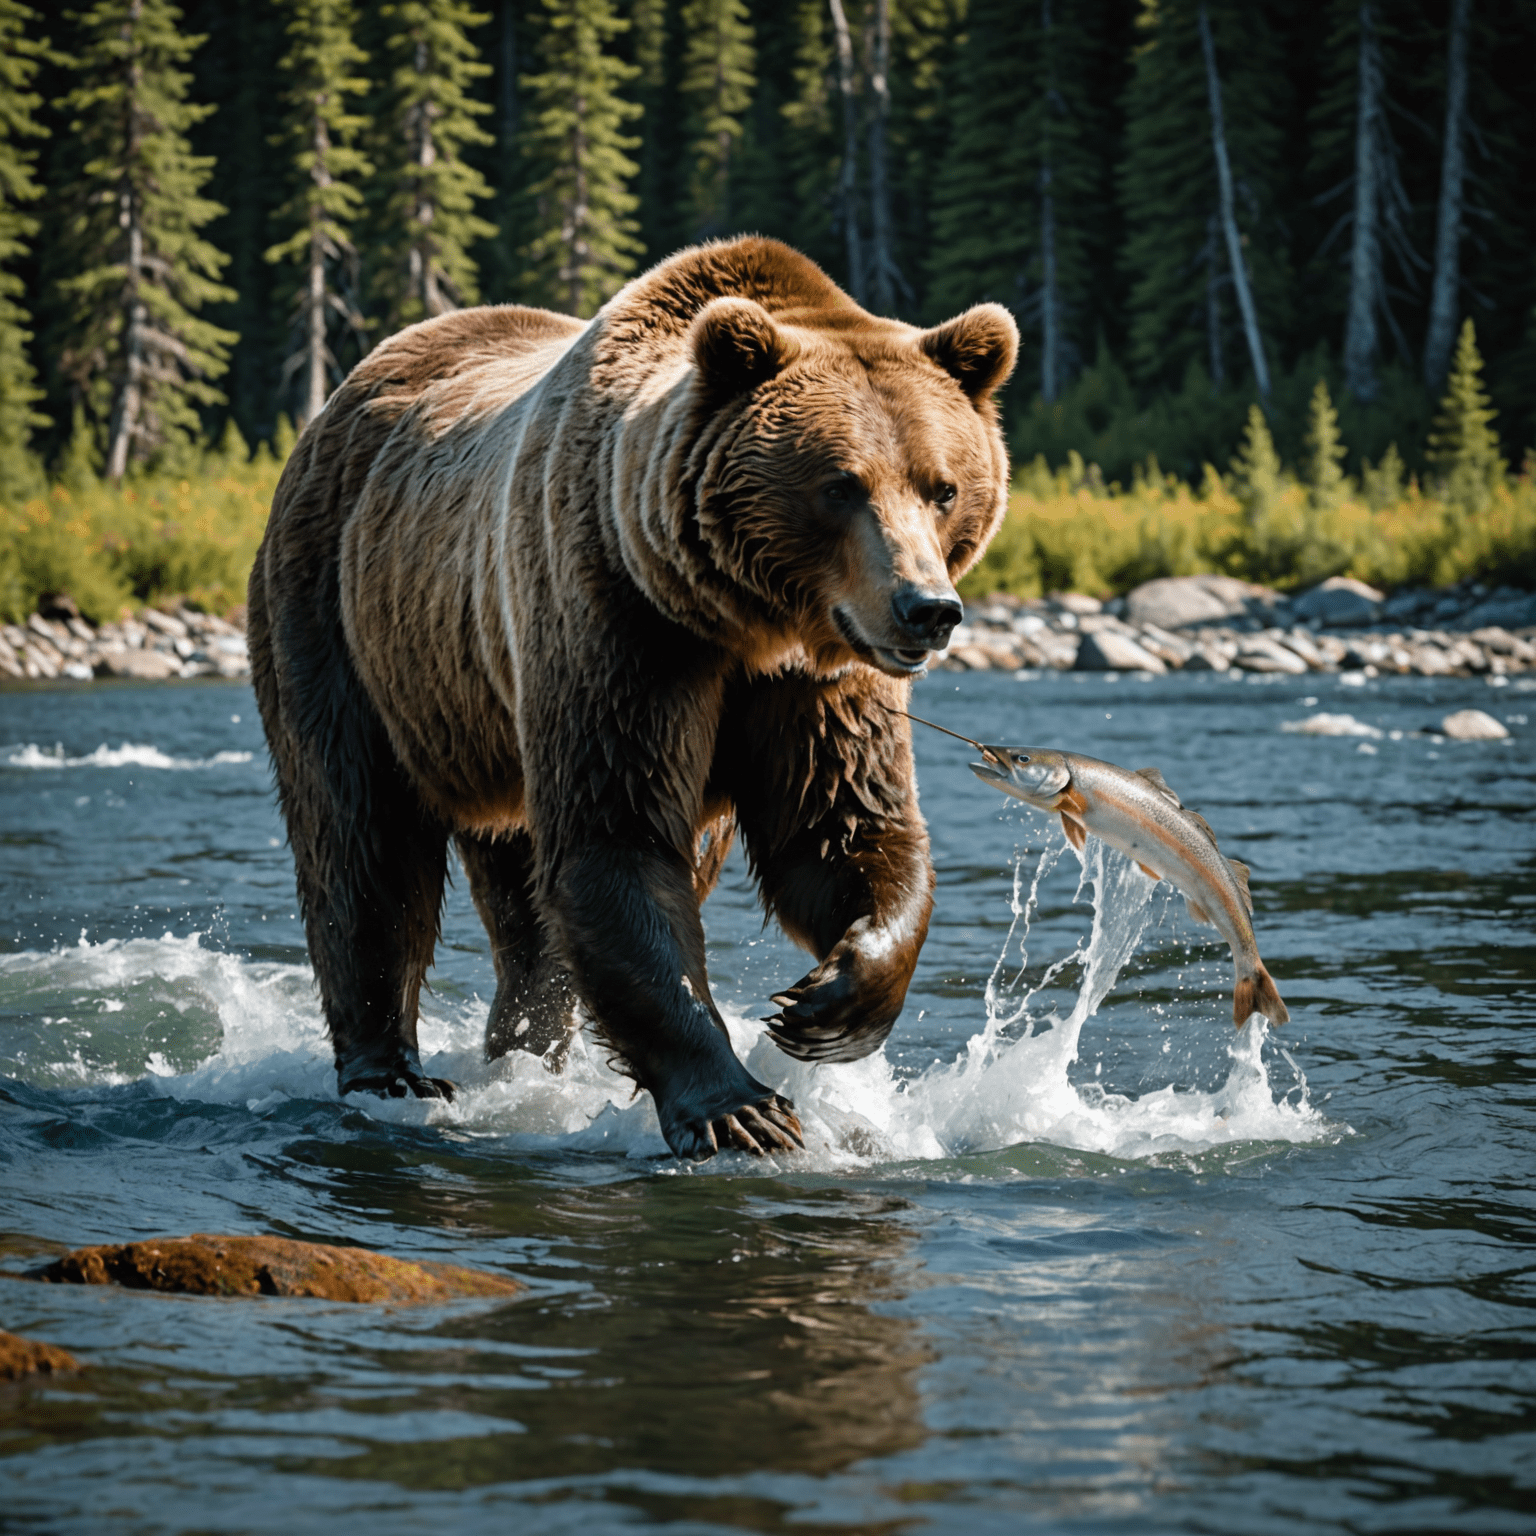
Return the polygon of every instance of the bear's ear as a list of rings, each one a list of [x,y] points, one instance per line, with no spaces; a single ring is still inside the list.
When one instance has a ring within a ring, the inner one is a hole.
[[[1018,327],[1009,311],[999,304],[985,303],[971,308],[950,321],[921,333],[917,339],[921,350],[954,378],[973,403],[980,405],[1011,376],[1017,357],[1019,341]]]
[[[709,391],[721,400],[746,391],[774,376],[798,354],[798,344],[777,327],[765,308],[745,298],[725,297],[713,300],[698,315],[692,325],[692,343],[695,363]]]

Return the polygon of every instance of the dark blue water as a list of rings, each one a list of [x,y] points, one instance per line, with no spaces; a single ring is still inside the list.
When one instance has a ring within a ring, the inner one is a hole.
[[[478,1062],[491,965],[462,881],[454,888],[421,1036],[430,1067],[465,1087],[454,1107],[336,1100],[250,691],[238,685],[114,686],[0,695],[0,1266],[18,1269],[71,1245],[195,1231],[278,1233],[506,1270],[529,1287],[511,1304],[388,1310],[299,1301],[181,1298],[0,1280],[0,1327],[65,1346],[90,1367],[76,1379],[0,1389],[0,1531],[886,1531],[1495,1532],[1536,1530],[1536,942],[1536,790],[1526,692],[1472,681],[1048,677],[972,675],[924,681],[914,707],[960,730],[1156,766],[1252,869],[1260,945],[1293,1014],[1280,1034],[1232,1033],[1227,956],[1168,894],[1092,844],[1086,873],[1048,823],[973,781],[962,745],[924,733],[916,746],[940,883],[937,917],[903,1020],[883,1059],[810,1071],[779,1057],[751,1023],[804,963],[762,923],[738,859],[706,909],[716,990],[756,1071],[795,1095],[810,1134],[803,1159],[680,1167],[594,1048],[557,1080],[531,1061]],[[1414,733],[1469,704],[1511,721],[1512,742],[1455,744]],[[1318,739],[1279,728],[1321,710],[1352,713],[1381,736]]]

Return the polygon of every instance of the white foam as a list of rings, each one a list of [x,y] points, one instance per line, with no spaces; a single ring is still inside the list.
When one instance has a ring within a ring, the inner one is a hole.
[[[1090,839],[1078,891],[1094,893],[1091,937],[1031,983],[1024,944],[1039,882],[1064,853],[1063,844],[1040,858],[1025,895],[1023,865],[1015,874],[1009,942],[988,985],[982,1026],[956,1059],[902,1080],[883,1051],[858,1063],[808,1066],[780,1054],[757,1019],[728,1016],[734,1046],[756,1076],[794,1099],[806,1133],[807,1163],[830,1170],[935,1159],[1040,1142],[1130,1159],[1252,1141],[1310,1142],[1346,1132],[1311,1105],[1300,1069],[1286,1052],[1277,1092],[1264,1055],[1269,1036],[1257,1018],[1231,1040],[1226,1080],[1210,1092],[1169,1085],[1134,1098],[1068,1080],[1082,1034],[1151,922],[1154,884],[1123,856]],[[45,954],[0,955],[0,977],[35,995],[68,992],[74,1014],[91,1013],[96,1051],[116,1021],[115,996],[148,976],[190,984],[215,1007],[223,1032],[218,1048],[190,1071],[178,1071],[137,1044],[129,1060],[68,1074],[81,1083],[142,1079],[175,1099],[238,1103],[259,1114],[293,1099],[336,1099],[331,1054],[308,967],[245,960],[169,934],[158,940],[109,941]],[[585,1034],[577,1038],[559,1076],[521,1052],[487,1064],[481,1053],[488,1007],[478,1000],[423,1012],[419,1033],[424,1066],[460,1085],[455,1102],[352,1098],[357,1109],[384,1121],[439,1125],[462,1134],[508,1138],[517,1146],[651,1157],[667,1153],[650,1098],[607,1064],[604,1049]],[[1041,1010],[1040,995],[1072,963],[1083,969],[1078,995],[1066,1018]],[[1211,1005],[1225,1010],[1224,992]]]
[[[115,749],[104,744],[84,756],[68,757],[60,744],[50,750],[31,743],[4,748],[0,763],[9,768],[32,770],[56,770],[78,768],[111,768],[132,767],[161,770],[193,770],[252,762],[253,754],[247,751],[221,751],[207,758],[176,758],[151,745],[124,743]]]

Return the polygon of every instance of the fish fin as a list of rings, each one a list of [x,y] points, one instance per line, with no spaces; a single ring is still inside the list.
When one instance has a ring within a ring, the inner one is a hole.
[[[1214,920],[1202,905],[1193,898],[1186,897],[1187,910],[1192,920],[1199,924],[1215,927]]]
[[[1182,803],[1178,795],[1167,783],[1160,771],[1154,767],[1145,767],[1135,770],[1136,774],[1146,780],[1176,807],[1182,807]]]
[[[1086,827],[1075,818],[1063,812],[1061,816],[1062,827],[1065,835],[1074,849],[1081,851],[1085,846],[1087,834]]]
[[[1184,814],[1198,826],[1210,840],[1211,844],[1219,849],[1219,844],[1212,828],[1199,812],[1185,809]]]
[[[1289,1013],[1277,990],[1274,981],[1261,962],[1256,962],[1254,973],[1251,977],[1240,977],[1234,986],[1234,1023],[1237,1028],[1242,1028],[1254,1013],[1261,1013],[1271,1024],[1278,1026],[1289,1022]]]
[[[1250,868],[1241,861],[1230,857],[1228,861],[1237,882],[1247,911],[1251,917],[1254,910],[1250,887]]]
[[[1153,869],[1144,863],[1138,862],[1138,867],[1147,875],[1155,881],[1159,881],[1162,877]]]

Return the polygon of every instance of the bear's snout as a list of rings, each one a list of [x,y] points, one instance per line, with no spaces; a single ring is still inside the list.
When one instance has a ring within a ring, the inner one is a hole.
[[[963,617],[963,606],[953,589],[925,590],[908,582],[897,589],[891,600],[891,610],[895,624],[904,636],[929,649],[942,649],[947,642],[950,634]]]

